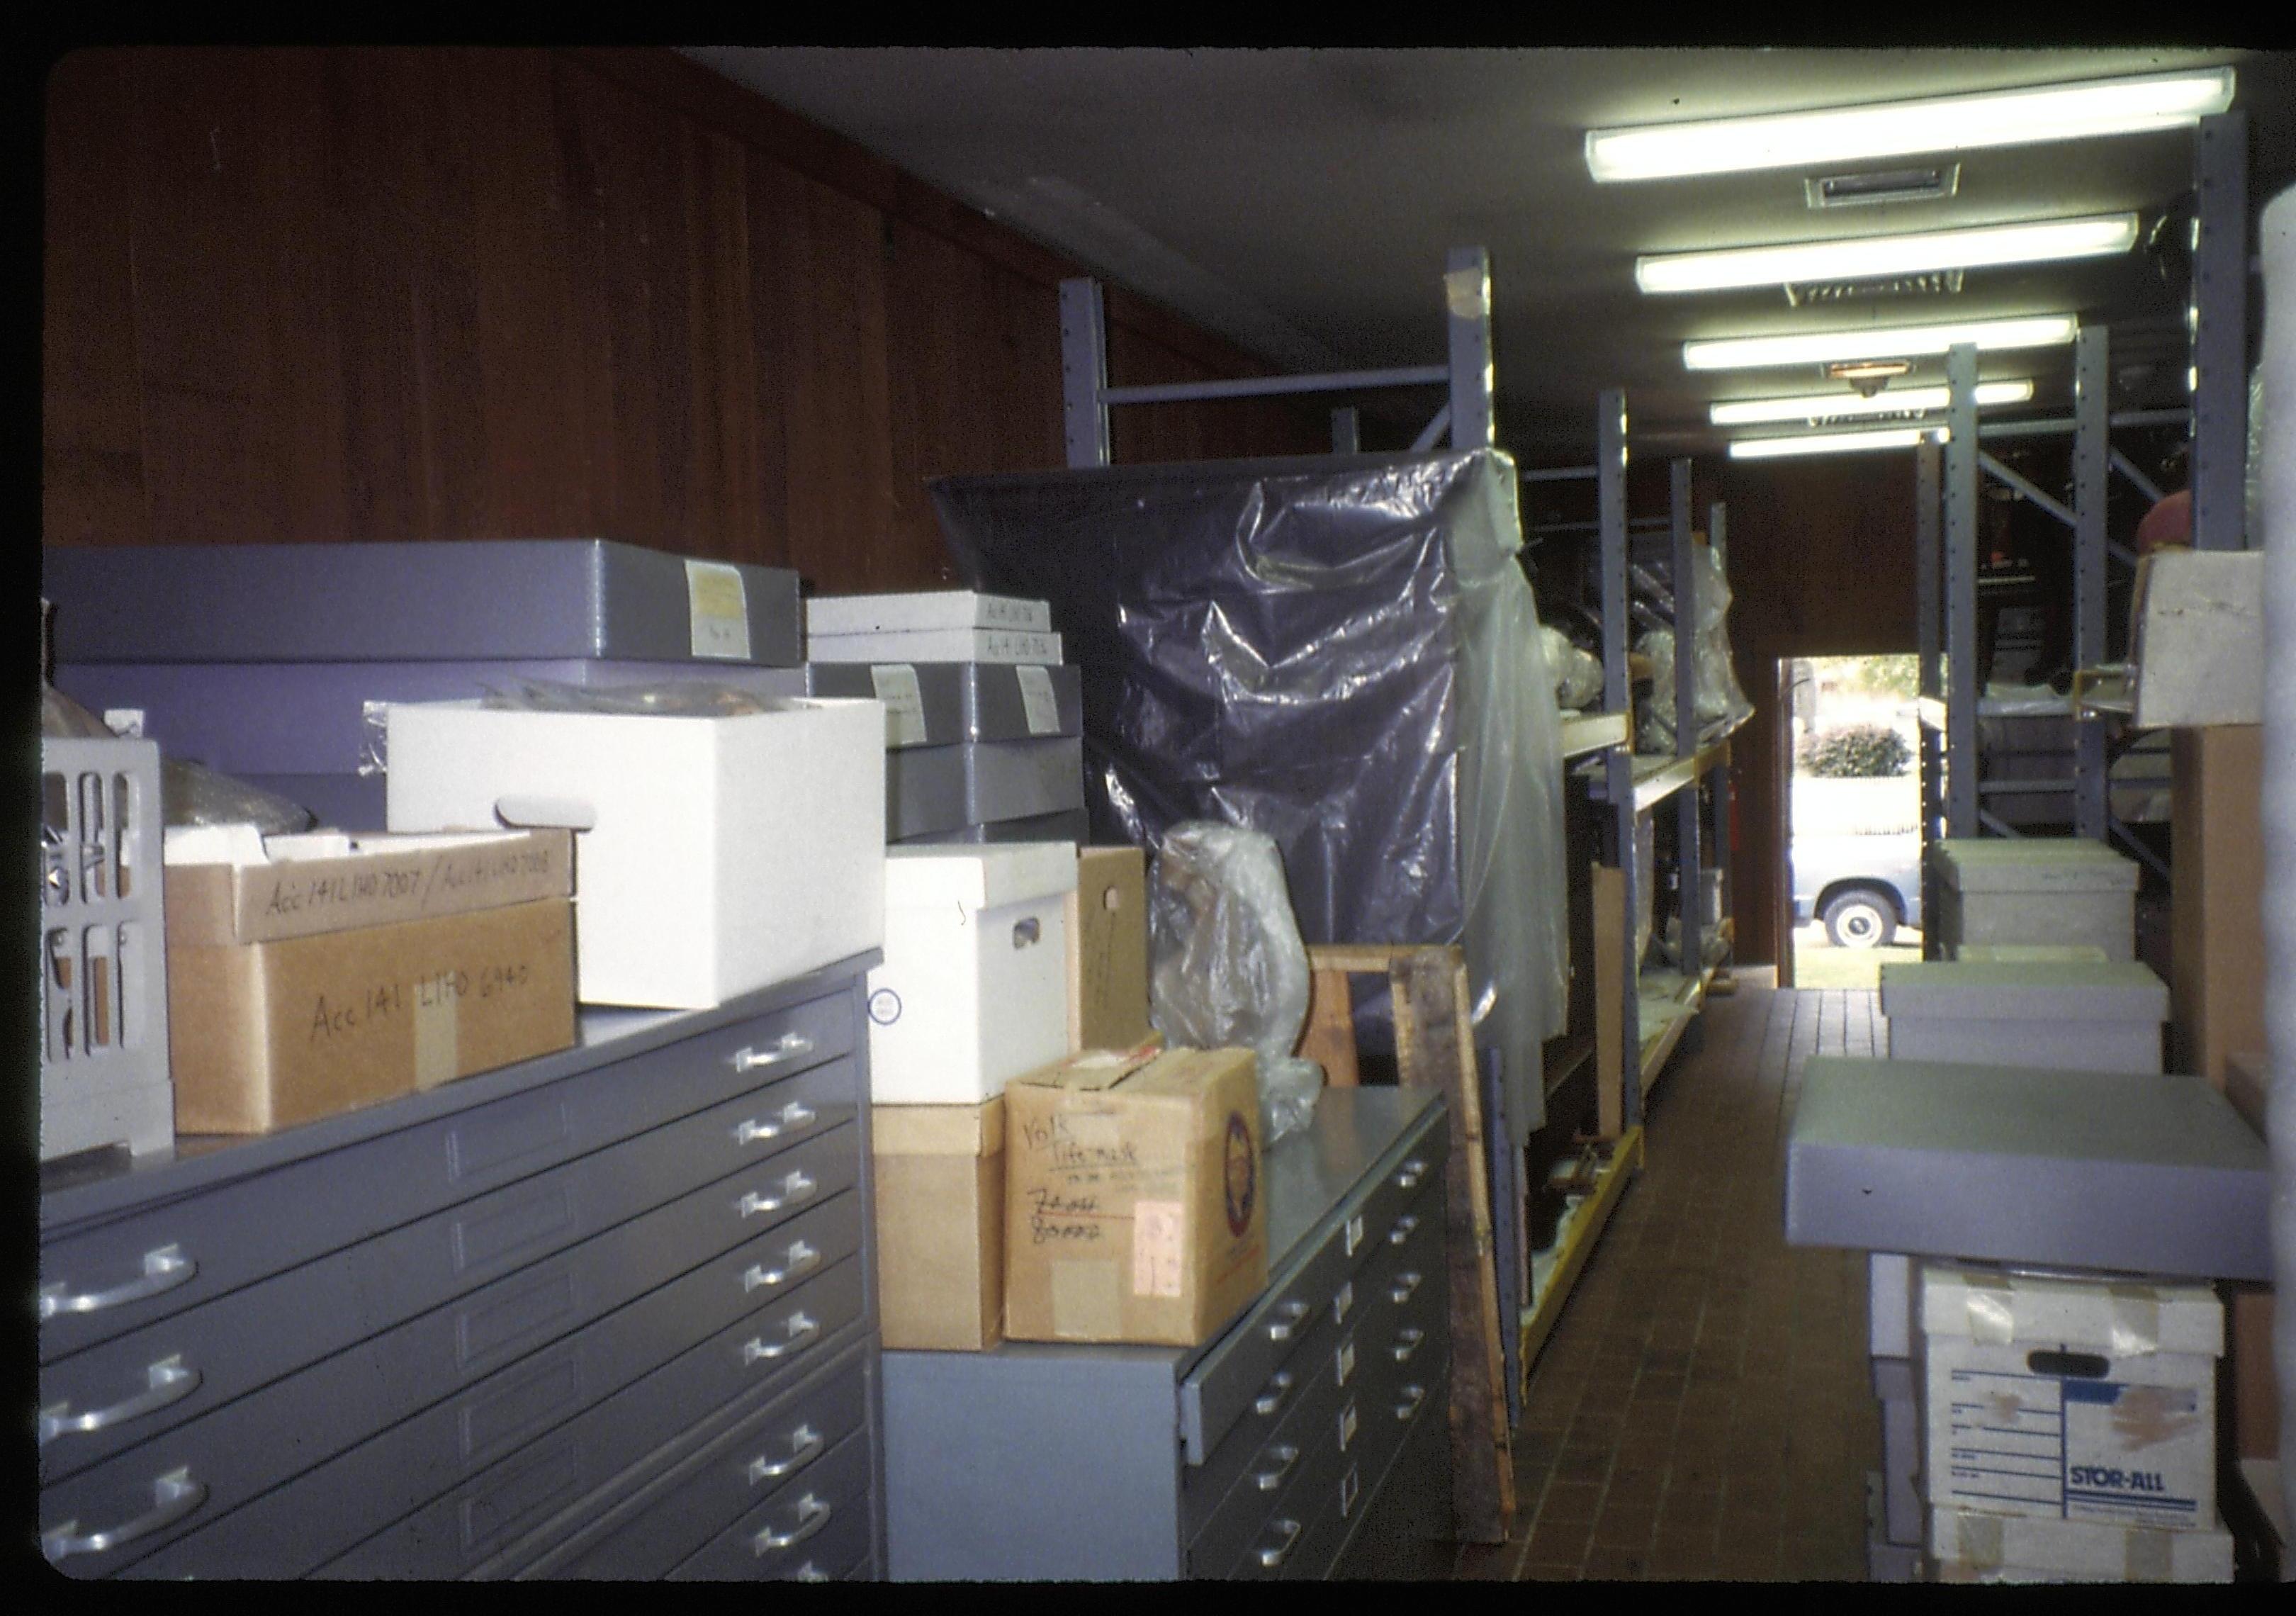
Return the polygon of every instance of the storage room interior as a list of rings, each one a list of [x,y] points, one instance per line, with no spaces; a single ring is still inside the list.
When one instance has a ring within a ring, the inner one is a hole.
[[[2295,641],[2296,399],[2296,54],[2186,48],[100,48],[53,59],[41,116],[40,696],[37,1095],[35,1569],[48,1579],[2268,1583],[2296,1578],[2296,1067]]]

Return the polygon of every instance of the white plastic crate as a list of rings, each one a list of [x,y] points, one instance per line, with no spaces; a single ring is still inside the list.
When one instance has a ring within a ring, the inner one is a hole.
[[[37,950],[41,977],[41,1160],[123,1144],[137,1154],[170,1146],[174,1138],[162,906],[162,812],[159,748],[145,741],[42,738],[40,849],[42,897]]]

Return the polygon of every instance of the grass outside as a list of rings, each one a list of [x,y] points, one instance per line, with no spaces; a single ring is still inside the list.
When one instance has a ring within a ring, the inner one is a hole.
[[[1862,949],[1839,947],[1831,943],[1821,923],[1798,927],[1793,934],[1795,986],[1807,988],[1873,988],[1878,986],[1879,969],[1882,964],[1920,960],[1923,939],[1919,931],[1900,926],[1890,947]]]

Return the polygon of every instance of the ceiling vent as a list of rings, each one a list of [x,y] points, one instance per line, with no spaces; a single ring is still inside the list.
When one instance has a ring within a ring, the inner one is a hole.
[[[1952,197],[1957,190],[1959,164],[1955,164],[1810,178],[1805,181],[1808,207],[1824,209],[1878,203],[1937,200]]]
[[[1930,297],[1958,294],[1963,289],[1964,271],[1954,269],[1901,275],[1821,283],[1787,283],[1784,288],[1789,304],[1794,307],[1889,297]]]

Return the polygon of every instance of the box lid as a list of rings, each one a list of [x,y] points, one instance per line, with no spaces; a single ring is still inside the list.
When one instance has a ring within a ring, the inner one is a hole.
[[[571,891],[571,835],[562,830],[413,834],[329,832],[265,837],[250,824],[170,827],[165,840],[165,927],[169,946],[245,944],[413,921],[569,896]]]
[[[1048,603],[958,590],[810,597],[807,603],[808,631],[812,636],[897,632],[924,628],[1004,628],[1044,633],[1052,628]]]
[[[1885,964],[1879,973],[1883,1015],[2018,1021],[2087,1021],[2157,1023],[2169,1019],[2168,987],[2150,968],[2139,963],[1988,963],[1962,960]]]
[[[937,845],[887,848],[885,868],[886,903],[889,908],[915,908],[955,903],[972,909],[997,908],[1072,891],[1078,880],[1075,846],[1068,842],[1014,842],[975,847]]]
[[[2086,838],[1956,838],[1939,841],[1931,849],[1939,874],[1950,886],[1965,892],[2065,892],[2134,890],[2139,882],[2136,862]]]
[[[1004,1148],[1004,1107],[1001,1095],[978,1105],[891,1104],[872,1106],[870,1119],[872,1152],[879,1156],[925,1156],[983,1157],[996,1154]]]
[[[1997,1345],[2038,1344],[2076,1346],[2120,1358],[2164,1352],[2219,1356],[2223,1348],[2223,1308],[2211,1287],[2086,1278],[1929,1261],[1922,1266],[1921,1315],[1924,1335],[1961,1337]]]

